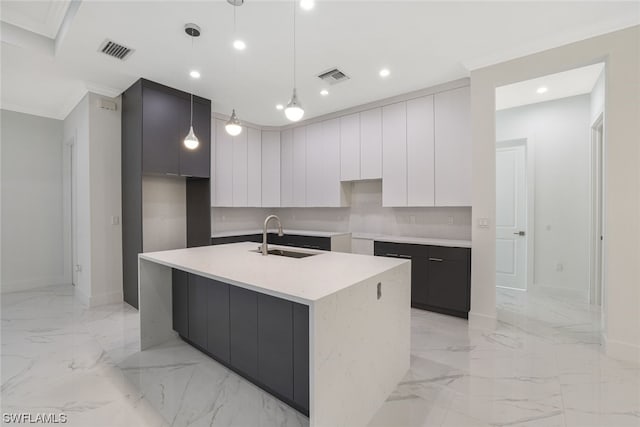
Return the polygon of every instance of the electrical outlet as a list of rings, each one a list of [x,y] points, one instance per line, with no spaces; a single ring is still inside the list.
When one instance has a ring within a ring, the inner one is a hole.
[[[547,225],[546,228],[547,231],[550,231],[551,229],[551,225]]]
[[[120,221],[119,216],[112,216],[111,219],[111,224],[115,226],[115,225],[119,225]]]
[[[563,264],[561,263],[557,263],[556,267],[556,271],[558,272],[562,272],[563,270]]]
[[[75,271],[77,272],[81,272],[82,270],[82,266],[80,264],[76,264],[75,267]]]

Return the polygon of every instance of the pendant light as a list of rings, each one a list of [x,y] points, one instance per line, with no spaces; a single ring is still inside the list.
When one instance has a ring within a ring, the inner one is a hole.
[[[183,142],[186,148],[193,150],[199,146],[199,141],[193,130],[193,89],[191,83],[190,104],[190,128],[188,133]],[[191,54],[193,63],[193,39],[200,36],[200,29],[197,25],[193,24],[185,24],[185,32],[191,37],[192,45],[192,50]]]
[[[304,115],[304,110],[297,97],[296,80],[296,0],[293,0],[293,84],[293,91],[292,96],[284,111],[288,120],[295,122],[299,121]]]
[[[241,123],[236,114],[235,109],[233,109],[231,115],[229,119],[225,125],[225,129],[228,134],[232,136],[238,136],[242,131],[242,127]],[[233,25],[234,39],[236,35],[236,8],[244,3],[237,4],[230,1],[230,4],[234,5],[233,21]],[[234,58],[234,77],[237,73],[237,60],[235,55]]]

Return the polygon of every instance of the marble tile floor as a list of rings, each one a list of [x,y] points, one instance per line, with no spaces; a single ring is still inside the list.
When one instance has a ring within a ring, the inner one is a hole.
[[[412,355],[410,371],[374,417],[369,426],[505,427],[510,426],[620,427],[640,426],[640,365],[612,360],[601,353],[599,343],[599,312],[587,306],[559,299],[502,290],[497,295],[500,324],[494,332],[470,331],[465,320],[418,310],[412,310]],[[66,413],[69,426],[252,426],[308,426],[308,419],[178,339],[144,352],[137,352],[138,312],[124,303],[88,309],[76,301],[71,286],[55,286],[36,290],[2,295],[1,362],[1,404],[3,413]]]

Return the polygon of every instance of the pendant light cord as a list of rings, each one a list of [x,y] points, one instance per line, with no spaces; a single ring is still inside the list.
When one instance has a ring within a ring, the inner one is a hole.
[[[194,126],[193,125],[193,78],[191,78],[190,81],[190,127]],[[193,66],[193,60],[194,42],[194,38],[192,34],[191,39],[191,45],[192,43],[191,52],[191,60]]]
[[[296,81],[296,0],[293,0],[293,55],[293,72],[294,88],[295,90],[297,84]]]

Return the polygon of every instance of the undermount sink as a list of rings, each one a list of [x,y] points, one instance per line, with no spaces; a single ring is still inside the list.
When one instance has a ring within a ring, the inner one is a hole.
[[[318,255],[314,253],[310,253],[291,251],[279,249],[269,249],[268,252],[269,255],[273,255],[282,256],[293,258],[303,258],[316,255]],[[254,251],[260,253],[260,249]]]

